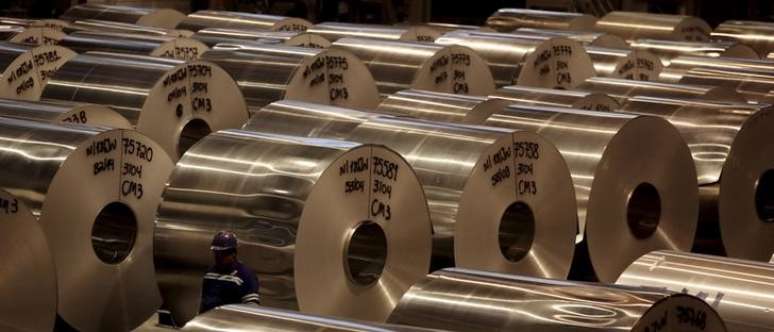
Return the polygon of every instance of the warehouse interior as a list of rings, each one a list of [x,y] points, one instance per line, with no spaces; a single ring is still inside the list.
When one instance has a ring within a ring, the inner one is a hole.
[[[0,263],[0,332],[58,331],[215,332],[277,331],[404,332],[533,331],[742,332],[774,331],[774,17],[774,4],[768,1],[614,0],[431,1],[427,0],[8,0],[0,3]]]

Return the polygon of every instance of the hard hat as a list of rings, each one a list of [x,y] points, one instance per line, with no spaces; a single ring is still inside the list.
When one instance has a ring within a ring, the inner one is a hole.
[[[214,251],[221,251],[225,250],[236,249],[238,241],[236,236],[233,232],[227,231],[219,231],[214,237],[212,241],[210,249]]]

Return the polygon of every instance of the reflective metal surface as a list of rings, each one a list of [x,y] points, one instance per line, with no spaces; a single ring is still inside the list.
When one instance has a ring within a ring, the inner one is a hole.
[[[115,128],[124,128],[128,129],[132,127],[131,123],[122,116],[108,107],[102,105],[88,104],[80,104],[71,102],[57,101],[24,101],[18,100],[0,99],[0,116],[5,117],[52,123],[65,123],[84,124],[94,126],[101,126]]]
[[[58,314],[66,324],[80,331],[129,331],[143,322],[153,313],[160,303],[154,275],[152,250],[153,219],[165,181],[174,164],[158,145],[146,137],[132,131],[122,130],[105,131],[83,126],[71,127],[3,118],[0,122],[0,187],[26,205],[42,227],[56,266]],[[127,164],[143,172],[126,172]],[[35,297],[34,292],[24,297]]]
[[[72,33],[60,40],[59,45],[73,50],[79,53],[94,51],[112,52],[155,56],[185,60],[195,60],[209,48],[204,44],[196,40],[183,37],[163,36],[156,36],[122,32],[111,32],[82,31]]]
[[[393,118],[345,109],[290,101],[279,101],[254,114],[244,129],[312,137],[332,138],[387,145],[402,154],[416,171],[423,186],[430,210],[434,233],[434,267],[439,268],[453,265],[512,273],[565,279],[571,262],[576,228],[575,200],[569,172],[558,151],[548,141],[533,133]],[[529,208],[532,217],[510,212],[519,210],[512,206]],[[517,165],[532,169],[521,174],[516,173]],[[523,231],[514,231],[516,239],[509,238],[510,226]],[[538,150],[539,158],[525,151]],[[410,112],[416,116],[423,112],[415,109]],[[534,220],[534,235],[528,230]]]
[[[572,30],[589,30],[594,27],[596,20],[593,16],[577,13],[554,11],[549,11],[515,8],[502,8],[498,10],[487,19],[486,25],[494,30],[502,32],[509,32],[522,27],[545,29]]]
[[[771,36],[774,31],[774,24],[768,22],[736,20],[730,20],[720,23],[711,34],[713,39],[728,40],[742,43],[755,49],[760,57],[763,57],[774,50],[774,37]]]
[[[591,46],[608,48],[629,49],[629,44],[622,38],[612,34],[590,31],[562,30],[558,30],[531,28],[520,28],[514,31],[515,34],[531,34],[548,37],[565,37],[580,42],[585,46]]]
[[[654,117],[628,115],[514,104],[488,118],[483,125],[537,132],[552,142],[562,154],[572,174],[578,208],[579,240],[585,240],[591,264],[596,278],[604,283],[614,280],[622,270],[643,253],[657,248],[687,250],[691,248],[696,227],[698,199],[696,173],[690,151],[678,132],[664,120]],[[612,258],[610,252],[617,252]]]
[[[328,40],[316,34],[305,32],[280,31],[248,30],[216,28],[209,28],[200,30],[191,37],[212,47],[220,43],[237,43],[245,41],[253,41],[268,44],[273,44],[314,48],[328,48],[331,44]]]
[[[58,29],[46,27],[26,27],[21,31],[12,35],[6,35],[6,40],[15,43],[33,45],[57,45],[60,40],[66,36],[66,34]]]
[[[0,97],[4,98],[26,100],[39,100],[43,87],[51,75],[61,66],[75,56],[75,52],[59,46],[45,46],[19,45],[11,43],[0,42]]]
[[[55,19],[28,19],[13,17],[0,17],[0,26],[8,26],[35,27],[44,27],[53,28],[57,30],[62,30],[66,27],[69,26],[69,22],[63,20]]]
[[[467,47],[457,45],[443,46],[428,43],[382,40],[362,38],[342,38],[333,43],[332,49],[344,49],[354,54],[367,65],[375,80],[380,93],[384,95],[407,89],[418,89],[459,94],[480,95],[486,95],[494,91],[494,81],[485,61],[473,50]]]
[[[446,45],[461,45],[469,47],[478,53],[487,61],[498,86],[514,84],[550,88],[572,88],[584,80],[595,75],[594,69],[591,60],[580,43],[563,37],[549,37],[525,34],[521,35],[467,31],[458,31],[448,33],[437,39],[436,43]]]
[[[712,42],[698,42],[678,41],[647,39],[636,39],[631,41],[630,46],[634,49],[647,51],[660,57],[664,65],[669,66],[672,59],[682,55],[688,55],[708,57],[727,57],[740,58],[759,59],[760,57],[752,48],[744,44],[733,42],[714,41]]]
[[[588,79],[576,88],[580,91],[586,91],[604,94],[617,99],[623,103],[628,99],[635,96],[660,97],[668,98],[689,99],[714,100],[740,102],[746,102],[745,98],[731,88],[708,85],[688,84],[684,83],[678,84],[644,81],[639,81],[611,78],[595,77]]]
[[[2,240],[0,244],[0,258],[8,268],[0,269],[0,296],[6,301],[0,301],[0,327],[7,331],[53,331],[56,314],[57,292],[56,273],[51,253],[44,234],[37,219],[22,201],[0,189],[0,232]]]
[[[9,25],[0,25],[0,40],[8,40],[12,38],[25,30],[25,28],[21,26]]]
[[[704,68],[730,72],[741,71],[757,71],[769,73],[774,71],[774,63],[763,59],[729,58],[731,57],[714,57],[716,58],[707,57],[684,55],[672,59],[661,75],[661,80],[668,82],[680,82],[683,75],[692,69],[697,68]]]
[[[626,285],[656,287],[695,295],[702,298],[714,308],[725,322],[729,331],[774,331],[774,318],[770,314],[774,305],[772,298],[774,291],[774,266],[770,264],[713,256],[667,251],[655,251],[641,257],[624,272],[616,283]]]
[[[504,87],[496,91],[490,98],[503,99],[512,104],[526,104],[542,106],[559,107],[564,107],[597,111],[610,111],[620,107],[619,103],[613,98],[601,93],[580,91],[581,90],[565,90],[525,87],[514,85]]]
[[[277,100],[290,99],[368,109],[376,107],[379,97],[376,85],[365,64],[349,52],[339,49],[319,49],[242,42],[231,44],[218,44],[216,48],[202,55],[202,59],[218,64],[234,77],[248,105],[253,108],[259,108]]]
[[[264,331],[285,332],[307,331],[322,332],[409,332],[438,331],[423,328],[346,320],[337,318],[313,315],[278,309],[272,309],[258,306],[238,305],[228,305],[217,308],[198,316],[187,324],[181,331],[202,332]]]
[[[72,21],[92,19],[128,23],[161,28],[173,28],[186,17],[185,15],[173,9],[161,8],[150,8],[123,6],[96,4],[80,4],[69,8],[65,13],[60,16],[61,20]]]
[[[428,272],[430,262],[432,230],[422,189],[411,168],[398,154],[382,146],[358,144],[346,141],[276,135],[236,130],[226,130],[209,135],[189,150],[180,160],[171,176],[158,211],[155,248],[156,261],[160,271],[160,285],[166,305],[180,323],[190,319],[198,312],[202,278],[212,260],[209,248],[212,235],[223,229],[237,233],[240,241],[239,256],[241,261],[256,272],[260,281],[261,304],[265,306],[296,309],[309,313],[383,322],[405,290]],[[381,244],[373,237],[357,235],[365,225],[378,229],[382,236]]]
[[[774,102],[774,97],[771,92],[772,88],[772,74],[774,74],[774,64],[766,60],[759,60],[732,58],[711,58],[682,56],[672,60],[671,64],[662,72],[661,79],[670,82],[674,82],[720,86],[733,89],[750,101],[769,103]]]
[[[770,145],[765,143],[769,126],[773,125],[770,119],[772,110],[767,106],[755,106],[744,103],[731,103],[661,98],[635,97],[630,99],[622,106],[621,111],[664,117],[678,129],[691,150],[696,168],[700,190],[699,227],[694,251],[720,253],[735,257],[766,260],[774,250],[774,246],[767,239],[774,233],[774,228],[761,221],[753,212],[763,204],[754,194],[756,187],[764,188],[767,184],[756,180],[769,168],[774,166],[774,158],[765,158]],[[745,194],[727,194],[722,184],[733,186],[737,190],[742,190]],[[743,152],[754,149],[761,154],[753,155]],[[720,214],[721,205],[727,210]],[[740,228],[746,235],[740,235]],[[747,230],[757,230],[747,234]]]
[[[388,96],[381,102],[374,112],[396,116],[404,116],[440,122],[478,122],[488,117],[493,113],[506,107],[510,102],[499,99],[488,99],[484,97],[466,96],[420,90],[404,90]]]
[[[123,115],[140,131],[157,141],[174,160],[197,140],[211,131],[240,126],[248,117],[247,107],[237,85],[225,71],[216,65],[205,61],[184,61],[146,56],[97,52],[89,52],[77,56],[58,70],[45,87],[41,98],[45,100],[58,100],[107,105]]]
[[[431,274],[410,289],[408,293],[403,297],[388,321],[394,323],[458,331],[662,331],[684,332],[695,331],[726,331],[723,321],[711,307],[696,297],[653,289],[551,280],[459,269],[445,269]],[[684,310],[689,310],[702,318],[686,319]]]
[[[658,57],[648,51],[640,50],[603,48],[599,47],[587,46],[586,50],[588,54],[592,59],[597,76],[620,78],[631,80],[646,81],[657,80],[663,68],[662,63]]]
[[[84,20],[78,20],[69,24],[64,30],[66,32],[85,31],[106,32],[117,32],[137,34],[157,36],[185,37],[189,37],[193,34],[191,31],[145,26],[135,24],[93,19],[86,19]]]
[[[383,25],[373,25],[349,23],[333,22],[322,22],[310,27],[307,31],[317,34],[326,38],[332,42],[345,37],[367,38],[426,42],[432,42],[442,34],[434,29],[423,26],[417,26],[403,27]]]
[[[604,16],[597,21],[593,30],[614,34],[628,40],[643,38],[684,41],[698,41],[705,42],[709,41],[709,35],[712,30],[710,26],[703,20],[699,18],[691,16],[621,11],[613,11]]]
[[[313,24],[303,19],[282,16],[225,11],[207,10],[201,10],[187,15],[177,26],[177,29],[183,29],[195,32],[207,28],[225,28],[255,30],[290,31],[305,31]]]

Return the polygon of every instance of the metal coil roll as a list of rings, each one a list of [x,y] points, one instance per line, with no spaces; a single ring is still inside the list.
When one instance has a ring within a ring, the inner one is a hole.
[[[0,17],[0,25],[5,26],[33,27],[42,27],[51,28],[62,31],[64,28],[68,27],[70,23],[66,21],[57,19],[27,19],[12,17]]]
[[[730,20],[720,23],[711,34],[712,39],[727,40],[742,43],[755,49],[761,58],[774,51],[774,37],[771,36],[774,31],[774,24],[769,22],[734,20]]]
[[[538,135],[529,132],[465,126],[387,117],[351,110],[291,101],[281,101],[271,104],[255,114],[243,129],[311,137],[332,138],[387,145],[402,154],[417,172],[428,201],[434,230],[433,267],[438,268],[455,265],[481,269],[555,278],[566,278],[572,258],[576,228],[575,201],[568,169],[554,146]]]
[[[228,330],[270,330],[276,332],[291,332],[311,330],[321,332],[431,332],[435,330],[406,326],[347,320],[330,317],[313,315],[286,310],[244,305],[225,305],[198,316],[188,323],[182,330],[192,332],[214,332]]]
[[[604,16],[597,21],[593,30],[614,34],[628,40],[643,38],[684,41],[694,41],[705,42],[709,41],[709,36],[712,29],[704,20],[692,16],[661,14],[637,12],[617,11],[613,11]]]
[[[469,124],[536,132],[555,145],[566,161],[572,176],[578,208],[579,233],[577,242],[585,241],[579,252],[582,259],[587,252],[590,265],[580,264],[582,268],[590,267],[592,271],[582,271],[590,277],[605,282],[613,281],[624,268],[642,254],[658,248],[665,249],[690,250],[693,242],[698,214],[698,189],[696,173],[690,151],[677,130],[666,121],[657,117],[627,115],[559,108],[512,104],[504,110],[491,115],[483,121]],[[609,252],[617,252],[616,257],[610,257]],[[610,234],[616,234],[611,240]]]
[[[475,51],[488,62],[497,86],[512,85],[510,84],[550,88],[572,88],[586,79],[595,75],[594,67],[590,58],[580,43],[566,38],[560,37],[553,38],[533,35],[523,35],[462,31],[458,31],[445,34],[435,42],[439,45],[460,45],[469,47]]]
[[[405,27],[382,25],[373,25],[333,22],[323,22],[311,26],[307,31],[321,36],[333,42],[345,37],[362,38],[383,39],[401,41],[432,42],[442,34],[434,29],[421,25]]]
[[[663,64],[659,58],[651,52],[647,51],[632,49],[615,49],[586,46],[586,50],[588,54],[592,59],[597,76],[618,78],[641,81],[646,81],[657,80],[663,68]]]
[[[605,94],[616,99],[621,103],[623,103],[630,98],[636,96],[658,97],[684,99],[696,99],[741,102],[746,102],[746,99],[732,88],[720,86],[689,84],[682,83],[678,84],[644,81],[638,81],[610,78],[595,77],[587,80],[576,88],[580,91],[585,91]]]
[[[65,13],[60,16],[61,20],[73,22],[79,20],[94,19],[99,20],[129,23],[146,26],[171,29],[178,25],[186,16],[178,11],[172,9],[150,8],[98,4],[81,4],[69,8]]]
[[[201,29],[191,37],[202,42],[211,47],[221,43],[257,42],[267,44],[315,48],[328,48],[331,44],[328,40],[316,34],[305,32],[278,31],[245,30],[233,29],[213,28]]]
[[[5,26],[0,26],[0,40],[5,40],[12,43],[32,45],[56,45],[67,35],[63,32],[54,28],[44,27],[29,27]]]
[[[550,280],[459,269],[445,269],[431,274],[410,289],[403,297],[387,322],[393,323],[460,331],[502,331],[506,330],[551,331],[670,331],[675,332],[726,331],[724,323],[713,308],[697,297],[655,289]]]
[[[421,23],[418,25],[432,29],[436,31],[440,34],[445,34],[443,33],[459,30],[473,30],[494,32],[494,30],[484,26],[473,25],[461,24],[448,23],[442,22],[427,22],[425,23]],[[396,24],[396,26],[403,26],[400,24]]]
[[[710,58],[682,56],[672,60],[671,64],[661,73],[661,81],[674,82],[689,84],[696,84],[716,86],[734,90],[749,101],[765,103],[774,103],[774,96],[772,92],[774,65],[770,61],[732,58]]]
[[[499,99],[488,99],[484,97],[459,95],[419,90],[404,90],[387,96],[373,112],[400,117],[413,117],[432,121],[447,122],[476,122],[478,118],[482,120],[507,106],[510,102]]]
[[[486,95],[494,91],[494,81],[485,61],[473,50],[467,47],[457,45],[443,46],[427,43],[381,40],[361,38],[342,38],[333,43],[332,49],[343,49],[352,53],[363,61],[368,67],[375,80],[380,93],[386,95],[405,89],[416,89],[472,95]]]
[[[622,38],[616,35],[599,32],[589,31],[559,30],[528,28],[520,28],[512,32],[516,34],[530,34],[547,37],[565,37],[580,42],[585,46],[591,46],[607,48],[625,49],[629,48],[629,44]]]
[[[109,32],[133,34],[156,36],[181,37],[191,37],[193,32],[185,30],[181,30],[144,26],[135,24],[109,21],[92,19],[87,19],[83,20],[78,20],[69,24],[64,30],[66,33],[71,33],[79,31],[102,32]]]
[[[733,72],[739,71],[760,72],[768,74],[774,71],[774,64],[764,59],[750,59],[740,58],[718,57],[713,58],[707,57],[684,55],[672,59],[669,64],[662,73],[660,80],[667,82],[676,83],[681,82],[684,75],[692,69],[699,68],[704,68],[716,70],[720,73],[727,71],[730,77]]]
[[[57,291],[57,312],[63,323],[80,331],[130,331],[149,318],[160,304],[154,273],[152,237],[155,213],[165,182],[173,167],[172,161],[155,142],[134,131],[97,129],[80,126],[69,127],[0,117],[0,166],[0,188],[25,204],[38,219],[52,253],[56,269]]]
[[[32,100],[39,100],[44,86],[52,74],[68,61],[74,57],[76,53],[66,48],[57,46],[36,46],[18,45],[11,43],[0,42],[0,97],[9,99]]]
[[[774,158],[768,158],[768,151],[774,151],[774,145],[768,143],[765,138],[774,124],[770,107],[762,107],[741,103],[716,102],[660,98],[634,97],[621,106],[620,111],[651,115],[663,117],[676,127],[691,150],[697,172],[700,197],[699,225],[695,250],[723,254],[733,257],[765,261],[771,257],[774,247],[767,239],[774,235],[774,227],[766,222],[774,217],[768,210],[770,191],[774,192],[769,181],[769,170],[774,175]]]
[[[85,104],[60,101],[26,101],[18,100],[0,99],[0,116],[5,117],[52,123],[71,124],[83,124],[93,126],[127,129],[132,127],[131,123],[125,118],[105,105]]]
[[[177,25],[177,29],[189,30],[195,32],[207,28],[221,28],[255,30],[288,31],[306,31],[313,24],[300,18],[239,12],[207,10],[201,10],[188,15]]]
[[[650,52],[660,57],[665,66],[670,66],[671,60],[682,55],[688,55],[710,57],[725,57],[755,59],[761,59],[755,50],[748,46],[741,43],[716,41],[712,42],[697,42],[677,41],[646,39],[637,39],[631,41],[631,48]]]
[[[259,108],[277,100],[292,99],[328,104],[370,109],[376,107],[379,97],[376,85],[365,64],[349,52],[339,49],[316,49],[241,42],[233,44],[217,44],[214,50],[203,53],[202,59],[218,64],[234,77],[248,105],[252,108]]]
[[[668,251],[656,251],[644,255],[627,268],[615,283],[625,285],[642,286],[663,288],[672,291],[692,294],[702,298],[714,308],[725,322],[729,331],[771,331],[774,324],[771,315],[764,314],[773,306],[772,293],[774,289],[774,267],[770,264],[714,256]]]
[[[144,35],[121,32],[108,32],[82,31],[72,33],[60,40],[59,45],[80,53],[92,51],[111,52],[171,58],[183,60],[196,60],[203,53],[209,49],[205,44],[194,39],[182,37]]]
[[[407,288],[427,273],[430,262],[432,232],[428,210],[422,189],[412,169],[400,155],[385,147],[341,141],[278,135],[235,130],[226,130],[209,135],[193,147],[181,158],[171,176],[158,211],[155,253],[160,272],[160,285],[165,302],[178,322],[190,320],[198,310],[202,277],[210,264],[209,245],[212,235],[223,229],[235,232],[241,241],[240,258],[249,267],[256,271],[261,281],[261,304],[270,307],[297,309],[309,313],[383,322]]]
[[[0,235],[0,259],[7,264],[18,262],[21,257],[25,260],[24,264],[14,264],[13,268],[0,270],[0,296],[7,300],[0,302],[0,326],[7,330],[16,331],[50,331],[54,330],[57,308],[57,288],[56,273],[53,258],[42,229],[38,222],[38,217],[34,215],[25,203],[4,190],[0,189]]]
[[[620,104],[613,98],[601,93],[581,91],[577,90],[565,90],[525,87],[518,86],[507,86],[498,90],[488,98],[505,100],[512,104],[526,104],[542,106],[559,107],[563,107],[596,111],[610,111],[619,108]]]
[[[238,86],[225,70],[212,63],[204,61],[185,62],[178,60],[135,55],[95,52],[90,52],[76,56],[61,67],[49,81],[42,94],[43,100],[58,100],[107,105],[127,118],[137,130],[155,140],[175,160],[200,138],[216,130],[241,126],[248,118],[247,107]]]
[[[563,30],[590,30],[598,19],[590,15],[566,12],[537,10],[517,8],[501,8],[489,17],[486,22],[486,26],[500,32],[510,32],[519,28],[533,28]]]

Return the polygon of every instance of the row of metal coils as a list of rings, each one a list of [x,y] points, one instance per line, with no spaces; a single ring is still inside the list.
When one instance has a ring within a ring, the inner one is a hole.
[[[768,331],[772,329],[772,222],[774,215],[774,144],[766,137],[773,127],[768,87],[772,62],[731,56],[718,50],[747,48],[739,43],[703,41],[708,32],[695,18],[615,12],[586,26],[587,16],[503,8],[488,20],[494,32],[477,27],[433,25],[409,28],[330,23],[313,25],[298,19],[207,10],[186,16],[169,11],[98,5],[73,6],[59,21],[0,20],[0,30],[54,29],[63,35],[54,45],[0,42],[0,175],[1,279],[0,300],[0,323],[14,330],[122,331],[135,329],[160,308],[191,331],[328,329],[345,331],[502,330]],[[208,243],[217,230],[237,232],[241,260],[259,275],[263,307],[227,306],[197,317],[202,276],[211,262]],[[594,49],[596,40],[621,46]],[[650,62],[631,55],[655,54]],[[764,23],[738,23],[749,30]]]

